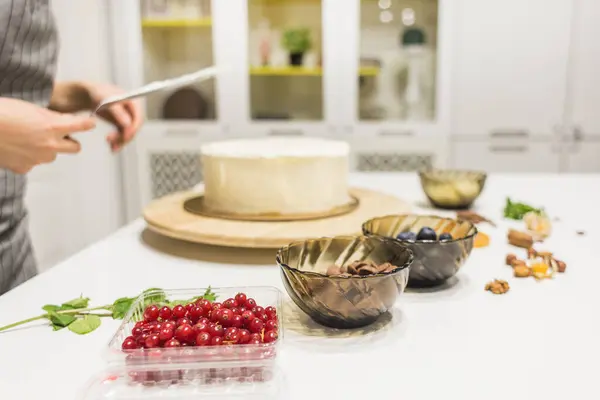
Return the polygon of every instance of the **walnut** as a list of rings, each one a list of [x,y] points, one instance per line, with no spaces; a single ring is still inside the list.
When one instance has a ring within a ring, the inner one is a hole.
[[[508,235],[508,242],[512,245],[523,248],[528,249],[532,247],[534,242],[532,236],[527,233],[518,231],[516,230],[510,229]]]
[[[362,276],[368,275],[375,274],[378,272],[376,267],[369,265],[364,265],[359,269],[358,270],[358,274]]]
[[[506,265],[512,266],[513,261],[517,259],[516,255],[512,254],[508,254],[506,257]]]
[[[531,275],[531,270],[528,266],[524,265],[519,265],[514,267],[514,276],[519,278],[532,276]]]
[[[555,260],[558,266],[558,272],[560,273],[564,273],[566,269],[566,263],[560,260]]]
[[[485,289],[486,291],[490,291],[495,294],[503,294],[509,291],[510,288],[508,282],[501,280],[497,279],[493,281],[486,284]]]
[[[515,259],[511,265],[514,268],[525,266],[527,266],[526,262],[522,260],[516,259]]]

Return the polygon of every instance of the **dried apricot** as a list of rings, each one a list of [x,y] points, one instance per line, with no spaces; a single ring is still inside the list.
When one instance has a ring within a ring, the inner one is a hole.
[[[474,239],[474,247],[476,248],[480,248],[488,246],[490,242],[490,239],[488,235],[482,232],[478,232]]]

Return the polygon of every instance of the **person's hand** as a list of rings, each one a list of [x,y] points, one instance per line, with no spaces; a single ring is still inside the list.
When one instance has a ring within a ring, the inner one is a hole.
[[[76,133],[87,131],[95,127],[95,120],[90,117],[83,117],[55,112],[24,101],[7,98],[0,98],[0,167],[8,169],[19,174],[24,174],[30,171],[36,165],[54,161],[59,153],[78,153],[81,148],[80,143],[68,136]]]
[[[132,140],[138,131],[143,121],[141,106],[137,101],[132,100],[128,100],[103,108],[98,114],[100,117],[113,124],[118,129],[107,136],[107,140],[110,145],[112,151],[118,151],[126,144]],[[91,102],[92,110],[105,99],[123,92],[120,88],[110,85],[102,84],[86,83],[86,87]]]

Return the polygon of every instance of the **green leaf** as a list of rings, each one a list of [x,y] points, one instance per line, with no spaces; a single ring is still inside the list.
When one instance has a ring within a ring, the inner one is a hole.
[[[79,297],[79,298],[74,299],[69,301],[62,304],[62,307],[69,308],[77,309],[82,308],[88,308],[90,299],[88,298]]]
[[[66,314],[57,314],[56,312],[52,311],[50,312],[49,313],[49,318],[51,322],[54,326],[63,327],[67,327],[77,319],[74,316]]]
[[[112,315],[113,319],[123,319],[131,307],[135,299],[131,298],[124,297],[116,300],[113,304],[112,309]]]
[[[47,312],[53,312],[57,311],[61,309],[61,307],[56,305],[51,305],[50,304],[43,306],[42,309]]]
[[[53,323],[52,327],[54,331],[56,331],[64,329],[64,327],[62,326],[54,325]]]
[[[91,332],[98,328],[101,324],[101,319],[96,315],[89,314],[84,316],[83,318],[79,318],[68,326],[69,330],[77,334],[83,335]]]
[[[509,219],[518,220],[522,220],[525,214],[529,212],[534,212],[538,214],[543,214],[543,208],[535,208],[525,203],[513,202],[510,198],[506,198],[506,203],[504,209],[504,217]]]
[[[202,297],[207,300],[211,301],[212,302],[216,301],[216,300],[218,296],[213,292],[212,291],[210,286],[209,286]]]

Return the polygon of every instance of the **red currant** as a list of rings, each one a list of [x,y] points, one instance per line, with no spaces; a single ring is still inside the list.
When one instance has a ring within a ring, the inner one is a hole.
[[[239,314],[241,314],[246,311],[248,310],[246,308],[242,306],[243,307],[238,307]]]
[[[194,332],[192,326],[188,324],[183,324],[178,327],[175,331],[175,338],[181,342],[185,342],[189,340],[193,335]]]
[[[230,326],[238,328],[240,328],[243,326],[244,322],[244,321],[241,315],[237,314],[236,313],[233,317],[230,322]]]
[[[179,345],[182,347],[187,347],[191,346],[188,342],[184,342]]]
[[[143,332],[142,328],[137,326],[135,326],[132,330],[132,336],[137,337],[139,337]]]
[[[194,322],[198,321],[200,318],[204,316],[204,310],[200,307],[199,307],[195,305],[189,310],[188,315],[188,317]]]
[[[264,322],[267,322],[269,319],[268,315],[265,312],[255,315]]]
[[[251,310],[252,308],[256,307],[256,301],[254,299],[250,298],[248,298],[245,303],[245,306],[246,308]]]
[[[144,312],[144,320],[149,322],[157,320],[159,316],[159,308],[155,305],[149,305]]]
[[[278,335],[276,331],[270,330],[264,333],[264,343],[271,343],[276,341],[278,337]]]
[[[269,319],[274,319],[272,318],[276,317],[277,313],[275,308],[271,306],[269,306],[265,308],[265,311],[269,317]]]
[[[145,343],[146,339],[151,335],[148,333],[142,333],[141,335],[136,338],[136,340],[139,346],[142,347],[146,344]]]
[[[192,321],[190,321],[190,319],[186,317],[176,320],[178,321],[176,322],[177,326],[180,326],[185,324],[189,325],[192,325]]]
[[[135,323],[134,327],[139,327],[140,329],[144,327],[143,326],[147,323],[144,321],[139,321]]]
[[[202,332],[209,332],[209,327],[207,324],[201,323],[197,323],[197,324],[193,326],[194,333],[197,335],[201,333]]]
[[[205,346],[209,345],[211,341],[211,337],[209,333],[207,332],[201,332],[201,333],[197,335],[196,341],[196,345],[199,346]]]
[[[237,328],[231,327],[226,329],[223,338],[224,342],[235,343],[239,340],[239,331]]]
[[[241,313],[238,307],[234,307],[230,309],[232,310],[231,311],[235,314],[241,314]]]
[[[203,317],[201,318],[196,322],[199,323],[204,323],[208,325],[210,322],[209,318]]]
[[[262,341],[261,335],[258,333],[251,333],[250,336],[250,341],[258,340],[259,342]]]
[[[214,335],[211,339],[211,345],[214,346],[219,346],[223,344],[223,338],[221,337],[214,337]]]
[[[238,293],[235,297],[235,301],[240,305],[244,305],[246,303],[247,299],[247,298],[246,294],[242,293]]]
[[[171,308],[167,306],[163,306],[159,311],[159,317],[164,321],[165,321],[169,320],[172,316],[172,312]]]
[[[156,322],[153,327],[152,330],[152,332],[157,333],[163,328],[163,324],[159,322]]]
[[[245,324],[247,324],[252,321],[255,317],[254,313],[248,309],[241,314],[241,316]]]
[[[220,325],[213,325],[209,327],[208,331],[211,335],[213,337],[221,337],[224,335],[224,331],[225,331],[224,327]]]
[[[248,344],[255,345],[260,345],[262,343],[260,339],[251,339],[248,343]]]
[[[134,337],[129,336],[123,341],[122,345],[122,349],[125,350],[133,350],[138,348],[138,345]]]
[[[222,308],[222,304],[219,302],[216,302],[212,303],[212,310],[218,310],[218,309]]]
[[[156,322],[152,321],[154,322],[149,322],[145,324],[142,328],[142,331],[146,333],[151,332],[153,331],[156,325]]]
[[[251,339],[251,334],[248,330],[244,329],[240,329],[238,333],[239,337],[238,343],[243,344],[247,344]]]
[[[226,309],[222,309],[217,312],[218,316],[218,321],[221,325],[225,326],[229,326],[234,316],[233,312],[229,309],[225,308]]]
[[[216,309],[218,310],[214,310],[211,312],[210,321],[212,322],[216,322],[220,321],[220,317],[223,311],[223,309]]]
[[[181,347],[181,343],[176,339],[169,339],[164,345],[165,348]]]
[[[185,317],[187,313],[187,311],[182,305],[178,305],[172,308],[172,319],[177,320],[177,319]]]
[[[174,333],[173,329],[163,327],[158,334],[160,340],[163,341],[167,341],[173,338],[174,334]]]
[[[191,308],[195,306],[195,303],[189,303],[185,305],[185,309],[189,312],[191,309]]]
[[[223,302],[223,307],[230,309],[238,306],[237,302],[234,299],[230,298]]]
[[[260,333],[264,327],[264,322],[260,319],[256,318],[250,322],[248,326],[248,329],[253,333]]]
[[[205,314],[206,316],[208,312],[208,311],[212,310],[212,305],[209,300],[203,299],[201,299],[196,302],[197,306],[198,306],[204,310]]]
[[[268,330],[272,330],[277,331],[278,329],[278,324],[276,320],[268,320],[265,324],[265,329]]]
[[[174,330],[177,326],[175,322],[171,321],[167,321],[163,323],[163,329],[166,328],[170,328],[168,329]]]
[[[148,336],[145,341],[145,347],[148,348],[154,348],[158,347],[160,343],[160,339],[158,335],[157,334],[153,334],[149,336]]]

